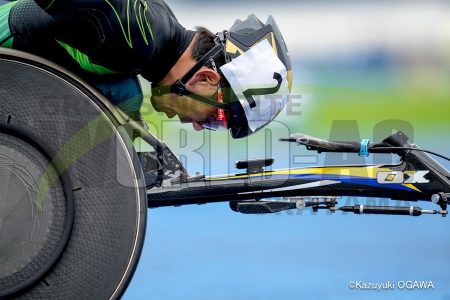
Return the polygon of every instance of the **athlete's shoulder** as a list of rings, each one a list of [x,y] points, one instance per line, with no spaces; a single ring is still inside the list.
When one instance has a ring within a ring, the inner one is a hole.
[[[9,24],[11,32],[15,38],[30,39],[34,39],[42,37],[43,35],[48,36],[52,34],[55,23],[54,17],[52,17],[38,6],[34,0],[23,0],[21,1],[17,1],[11,9],[9,16]]]
[[[130,1],[128,0],[32,0],[40,7],[50,14],[54,16],[63,16],[72,14],[75,11],[82,9],[100,9],[105,8],[109,6],[121,6],[123,2]]]

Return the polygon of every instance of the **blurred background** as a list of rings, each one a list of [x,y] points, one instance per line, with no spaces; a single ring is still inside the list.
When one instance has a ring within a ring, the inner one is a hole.
[[[244,140],[231,140],[226,133],[195,132],[192,128],[153,110],[147,98],[142,111],[152,131],[165,141],[181,158],[190,173],[200,172],[208,175],[235,174],[234,162],[239,159],[275,157],[273,169],[321,164],[375,163],[396,162],[396,157],[378,156],[365,159],[350,155],[317,155],[297,146],[279,143],[278,139],[297,132],[335,140],[383,139],[394,130],[402,130],[416,143],[423,148],[450,155],[449,117],[450,103],[450,3],[446,1],[253,1],[241,0],[217,1],[167,0],[181,24],[190,29],[202,25],[214,32],[229,28],[236,18],[244,19],[253,12],[264,22],[271,13],[280,27],[291,55],[294,71],[294,86],[292,102],[267,129]],[[449,219],[433,216],[411,217],[365,216],[304,212],[294,212],[263,216],[240,215],[230,210],[227,203],[149,210],[147,237],[139,266],[123,299],[425,299],[450,299],[450,238],[448,234]],[[421,290],[355,291],[347,287],[349,281],[357,281],[383,283],[388,281],[431,280],[435,289]],[[369,203],[397,205],[380,199],[342,198],[339,203],[348,205]]]

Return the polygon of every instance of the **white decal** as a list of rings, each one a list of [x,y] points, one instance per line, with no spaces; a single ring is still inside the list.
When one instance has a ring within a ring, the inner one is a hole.
[[[377,172],[377,182],[381,184],[399,184],[406,183],[404,184],[425,183],[429,183],[429,180],[425,179],[425,175],[427,175],[430,171],[390,171],[386,172]]]

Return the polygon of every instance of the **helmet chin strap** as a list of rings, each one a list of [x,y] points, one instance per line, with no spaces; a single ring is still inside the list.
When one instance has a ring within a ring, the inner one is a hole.
[[[152,96],[161,96],[167,94],[173,93],[182,96],[188,96],[201,102],[214,107],[226,110],[230,110],[230,105],[225,103],[221,103],[214,99],[200,95],[190,91],[186,87],[186,83],[192,78],[195,73],[199,70],[211,59],[224,50],[223,44],[218,44],[210,50],[195,64],[193,68],[188,72],[180,79],[176,81],[173,85],[163,86],[152,86],[151,90],[152,92]]]

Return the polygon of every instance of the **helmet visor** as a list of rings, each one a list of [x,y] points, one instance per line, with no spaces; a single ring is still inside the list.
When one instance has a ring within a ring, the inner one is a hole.
[[[214,131],[226,131],[229,129],[225,127],[224,128],[223,124],[219,123],[220,122],[216,122],[212,121],[214,122],[208,122],[202,123],[203,128]]]

